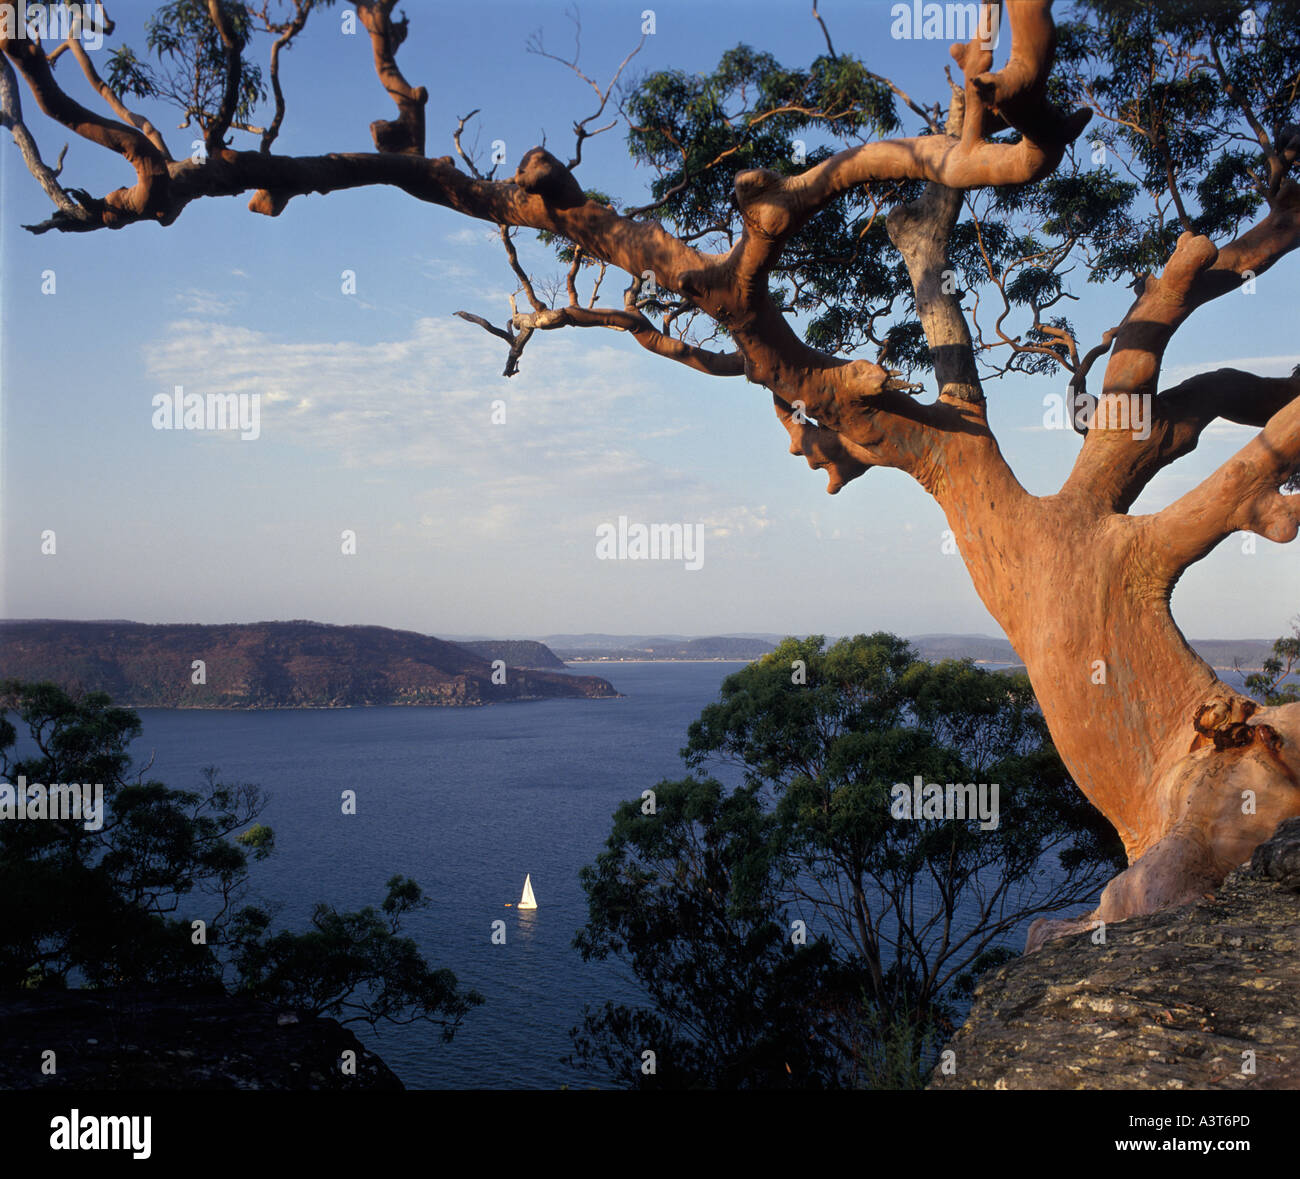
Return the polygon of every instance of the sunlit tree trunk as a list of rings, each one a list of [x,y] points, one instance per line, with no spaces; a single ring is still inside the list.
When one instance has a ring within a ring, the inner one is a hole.
[[[1080,789],[1117,828],[1132,866],[1107,887],[1096,915],[1108,921],[1200,898],[1241,862],[1286,818],[1300,813],[1300,705],[1265,708],[1227,686],[1189,646],[1168,609],[1173,584],[1147,526],[1127,515],[1094,512],[1065,496],[1035,498],[1002,475],[976,454],[949,466],[936,490],[978,592],[1024,662],[1058,750]]]

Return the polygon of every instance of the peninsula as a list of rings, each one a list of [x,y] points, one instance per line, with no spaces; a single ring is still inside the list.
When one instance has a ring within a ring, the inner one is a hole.
[[[21,620],[0,622],[0,679],[53,682],[69,690],[107,692],[117,704],[134,707],[262,709],[399,705],[476,706],[490,703],[555,698],[614,698],[620,694],[604,679],[552,670],[524,669],[428,635],[376,626],[339,626],[307,621],[263,622],[248,624],[146,624],[124,621]]]

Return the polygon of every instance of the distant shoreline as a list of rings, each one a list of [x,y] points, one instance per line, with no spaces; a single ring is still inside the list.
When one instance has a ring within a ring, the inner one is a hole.
[[[673,657],[655,658],[604,658],[580,659],[572,658],[563,660],[566,667],[572,665],[580,665],[584,666],[617,664],[676,663],[702,664],[725,663],[749,664],[764,656],[756,656],[752,659],[735,658],[687,659]],[[1255,666],[1234,667],[1230,665],[1211,665],[1211,669],[1216,672],[1236,672],[1249,673],[1261,671],[1263,667]],[[1022,664],[990,660],[976,660],[971,661],[976,666],[986,666],[1000,668],[1024,667]]]
[[[570,659],[564,661],[566,665],[573,664],[589,665],[594,664],[631,663],[731,663],[747,664],[754,661],[753,659],[734,658],[688,659],[667,657],[659,659],[649,658],[642,659],[620,658],[598,659]],[[757,655],[755,659],[762,657]]]

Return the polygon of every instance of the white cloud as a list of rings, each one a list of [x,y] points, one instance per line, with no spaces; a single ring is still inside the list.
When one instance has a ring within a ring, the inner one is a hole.
[[[412,476],[420,488],[402,503],[408,525],[449,543],[470,535],[526,540],[555,532],[585,537],[598,522],[622,514],[648,521],[703,521],[719,539],[757,535],[769,525],[765,509],[738,502],[735,492],[722,492],[703,475],[667,467],[640,454],[639,443],[662,426],[662,409],[652,382],[629,376],[628,346],[574,334],[562,341],[538,337],[525,353],[520,375],[504,380],[505,344],[462,320],[418,318],[404,336],[376,341],[307,342],[237,325],[190,319],[173,323],[144,349],[146,371],[161,389],[181,384],[188,392],[260,394],[262,447],[290,446],[333,454],[343,466]],[[505,402],[506,424],[492,424],[496,401]]]

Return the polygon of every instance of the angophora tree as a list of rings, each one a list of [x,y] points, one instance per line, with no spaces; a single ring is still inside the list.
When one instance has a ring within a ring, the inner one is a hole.
[[[1222,683],[1186,643],[1170,614],[1169,597],[1182,572],[1239,529],[1286,543],[1300,528],[1300,500],[1282,493],[1300,465],[1300,380],[1222,369],[1160,389],[1161,369],[1173,334],[1196,309],[1257,279],[1300,242],[1300,185],[1291,177],[1300,147],[1300,9],[1295,0],[1220,5],[1084,0],[1058,29],[1048,0],[1007,0],[1008,57],[997,70],[988,28],[950,49],[957,68],[944,115],[833,47],[802,71],[742,47],[728,53],[712,76],[655,73],[622,98],[633,153],[659,171],[650,205],[628,208],[578,182],[585,140],[614,124],[611,88],[593,83],[599,110],[576,124],[577,146],[567,164],[540,146],[525,152],[510,177],[482,174],[444,111],[457,159],[426,156],[426,88],[408,82],[395,60],[410,28],[391,0],[360,0],[340,14],[367,32],[377,75],[398,116],[370,124],[375,150],[296,158],[273,151],[286,109],[277,60],[327,0],[293,0],[272,15],[267,4],[188,0],[163,7],[153,28],[158,67],[120,50],[105,81],[74,36],[52,48],[18,29],[13,3],[0,3],[0,101],[28,166],[58,207],[36,230],[87,231],[145,221],[169,225],[196,199],[252,192],[251,211],[278,217],[297,195],[380,185],[497,225],[524,298],[504,327],[466,313],[508,343],[507,375],[537,330],[594,326],[627,332],[645,349],[703,372],[765,386],[794,453],[828,474],[832,493],[876,466],[907,471],[939,502],[980,596],[1023,658],[1059,751],[1078,785],[1121,833],[1131,866],[1102,893],[1099,915],[1110,920],[1200,895],[1300,806],[1300,706],[1262,707]],[[983,383],[991,371],[1049,372],[1066,369],[1080,453],[1056,495],[1033,496],[1016,480],[989,427]],[[26,130],[9,62],[51,120],[124,158],[135,181],[100,198],[65,185]],[[1143,488],[1220,417],[1262,432],[1192,490],[1152,515],[1129,512]],[[1135,290],[1127,315],[1096,343],[1079,339],[1061,309],[1072,269]],[[551,301],[521,266],[511,233],[523,227],[550,236],[570,264]],[[175,156],[154,124],[126,104],[132,95],[179,104],[204,149]],[[249,122],[263,90],[250,54],[258,32],[274,41],[267,70],[276,108],[263,127]],[[51,65],[69,53],[109,116],[78,103]],[[632,276],[619,306],[601,304],[599,285],[610,267]],[[933,371],[935,397],[902,378],[905,370]],[[1074,144],[1094,114],[1107,162],[1093,141]],[[726,350],[710,349],[694,325],[710,323]],[[254,151],[227,143],[239,133],[258,137]],[[1088,391],[1089,374],[1106,357],[1099,390]],[[919,120],[918,134],[903,135],[902,117]],[[882,40],[894,17],[880,5]]]

